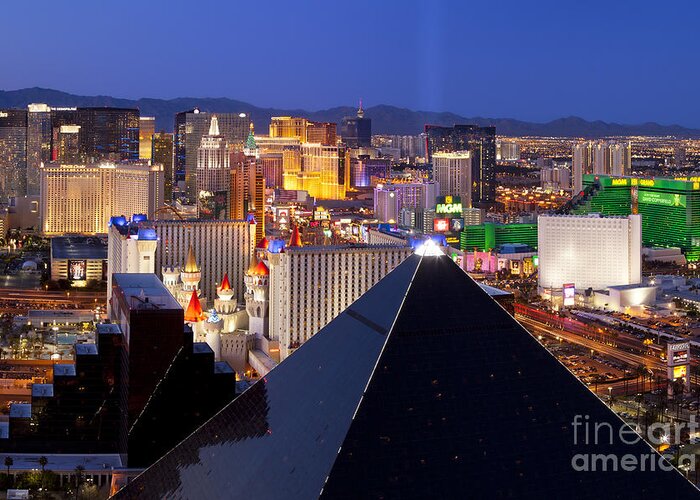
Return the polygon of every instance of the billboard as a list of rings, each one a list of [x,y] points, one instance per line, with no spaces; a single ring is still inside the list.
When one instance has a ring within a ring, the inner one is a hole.
[[[687,374],[687,365],[680,365],[682,366],[677,366],[673,368],[673,380],[681,379],[685,379]]]
[[[454,218],[450,219],[450,231],[453,232],[461,232],[464,228],[464,219],[462,218]]]
[[[434,219],[434,231],[437,232],[447,232],[450,228],[449,220],[447,219],[436,219],[438,218]]]
[[[563,306],[573,306],[575,303],[575,284],[563,284]]]
[[[686,207],[686,195],[667,193],[646,191],[640,190],[638,194],[638,203],[652,204],[657,205],[680,207]]]
[[[68,279],[72,281],[82,281],[86,280],[86,276],[87,260],[68,260]]]
[[[677,351],[672,352],[672,361],[674,364],[679,363],[686,363],[688,360],[688,354],[687,350],[681,350]]]
[[[437,197],[436,212],[438,214],[462,214],[462,205],[461,200],[459,196],[451,196]]]

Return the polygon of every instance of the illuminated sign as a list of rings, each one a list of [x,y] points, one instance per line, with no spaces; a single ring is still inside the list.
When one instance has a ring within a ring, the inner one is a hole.
[[[461,213],[462,211],[462,203],[440,203],[436,205],[436,213],[446,214]]]
[[[68,263],[68,279],[74,281],[82,281],[86,280],[86,268],[87,262],[84,260],[69,260]]]
[[[563,284],[563,306],[573,306],[575,303],[575,284]]]
[[[627,186],[628,184],[628,179],[624,178],[616,178],[612,179],[611,184],[613,186]]]
[[[688,358],[688,354],[687,350],[683,350],[679,351],[676,351],[672,353],[672,359],[673,363],[683,363],[687,362]]]
[[[687,365],[683,365],[681,366],[677,366],[673,368],[673,380],[681,379],[685,379],[687,374]]]
[[[434,231],[437,232],[446,232],[448,231],[450,227],[449,220],[447,219],[434,219]]]
[[[650,179],[639,179],[638,184],[641,186],[649,187],[653,187],[655,184],[654,180]]]
[[[459,232],[463,230],[464,226],[464,219],[460,218],[451,218],[450,221],[451,231],[454,232]]]
[[[686,195],[644,191],[640,190],[638,194],[638,202],[642,203],[667,206],[686,207]]]
[[[7,112],[0,112],[0,118],[5,118],[9,116]]]

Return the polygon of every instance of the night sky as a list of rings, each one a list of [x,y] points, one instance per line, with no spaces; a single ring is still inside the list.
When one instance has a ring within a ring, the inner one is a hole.
[[[451,111],[467,116],[508,117],[541,122],[568,115],[627,123],[654,121],[700,127],[700,1],[596,1],[398,0],[232,1],[190,0],[56,1],[6,0],[0,9],[0,90],[39,86],[87,95],[103,94],[118,97],[230,97],[261,106],[314,109],[355,104],[360,96],[366,105],[387,104],[430,111]]]

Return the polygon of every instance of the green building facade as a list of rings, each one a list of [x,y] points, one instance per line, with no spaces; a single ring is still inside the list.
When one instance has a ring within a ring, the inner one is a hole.
[[[642,240],[644,246],[679,247],[685,255],[688,261],[700,261],[700,177],[660,178],[614,177],[588,174],[583,176],[583,185],[590,192],[571,212],[578,214],[597,212],[607,215],[626,215],[637,213],[642,214]]]
[[[494,249],[504,244],[511,243],[518,243],[525,244],[537,250],[538,241],[537,234],[537,224],[507,224],[485,223],[480,225],[476,225],[466,226],[460,235],[460,249],[464,251],[471,251],[476,248],[479,251],[486,251]]]

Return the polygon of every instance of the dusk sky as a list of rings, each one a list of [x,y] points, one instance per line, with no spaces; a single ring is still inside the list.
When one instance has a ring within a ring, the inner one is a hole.
[[[650,121],[700,127],[700,63],[700,3],[696,1],[653,2],[649,1],[434,1],[399,0],[293,1],[178,1],[10,1],[2,2],[0,40],[0,90],[38,86],[87,95],[111,95],[117,97],[230,97],[261,106],[314,109],[355,104],[361,96],[366,106],[389,104],[413,109],[454,112],[466,116],[507,117],[540,122],[571,115],[627,123]]]

